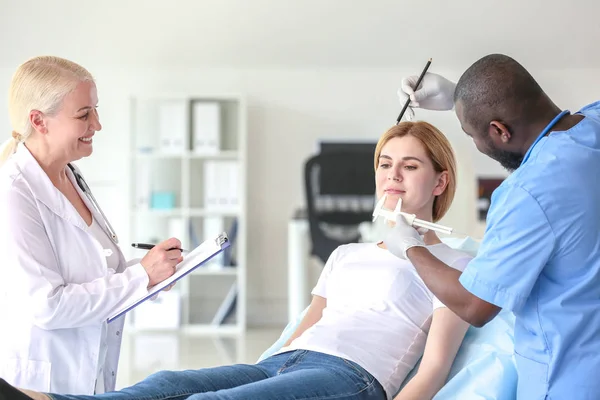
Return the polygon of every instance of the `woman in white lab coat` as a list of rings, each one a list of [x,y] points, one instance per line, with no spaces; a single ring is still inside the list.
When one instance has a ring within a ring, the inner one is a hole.
[[[75,63],[56,57],[36,57],[19,66],[13,78],[9,93],[9,110],[13,133],[0,151],[0,252],[0,320],[2,324],[2,339],[0,343],[0,377],[15,385],[47,392],[87,394],[100,393],[114,389],[123,327],[123,317],[107,325],[107,317],[131,299],[147,293],[148,287],[160,282],[173,274],[176,264],[181,261],[181,251],[169,249],[182,247],[178,239],[172,238],[157,245],[138,263],[127,263],[117,244],[117,237],[94,199],[78,185],[75,173],[82,179],[80,171],[70,163],[92,154],[93,136],[101,127],[96,109],[98,100],[95,83],[89,72]]]

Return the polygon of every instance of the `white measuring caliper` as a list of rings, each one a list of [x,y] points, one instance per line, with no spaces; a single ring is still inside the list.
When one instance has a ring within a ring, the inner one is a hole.
[[[395,208],[393,211],[384,208],[384,206],[387,195],[385,193],[377,203],[373,213],[373,223],[380,216],[385,218],[387,220],[395,223],[398,215],[402,215],[404,217],[408,224],[414,227],[424,228],[430,230],[449,235],[453,233],[453,228],[448,227],[416,218],[415,214],[406,213],[401,211],[402,203],[402,199],[399,199]]]

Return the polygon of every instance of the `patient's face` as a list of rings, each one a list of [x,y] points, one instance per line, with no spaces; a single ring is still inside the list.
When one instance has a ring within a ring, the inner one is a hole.
[[[410,135],[393,138],[383,146],[376,171],[376,189],[378,198],[387,193],[385,208],[394,209],[399,199],[402,198],[402,207],[401,211],[416,214],[418,218],[431,220],[434,197],[442,193],[445,187],[441,173],[436,172],[425,148],[418,139]]]

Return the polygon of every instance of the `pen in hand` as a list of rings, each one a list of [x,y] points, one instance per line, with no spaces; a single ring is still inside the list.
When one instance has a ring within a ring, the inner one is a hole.
[[[132,247],[139,249],[149,250],[156,246],[154,244],[142,243],[132,243]],[[166,251],[176,250],[180,250],[182,252],[188,252],[188,250],[182,249],[175,247],[174,248],[170,248]]]
[[[415,86],[414,89],[416,92],[419,88],[419,86],[425,75],[432,61],[432,57],[431,59],[430,57],[424,69],[419,77]],[[403,116],[411,101],[410,96],[409,96],[404,105],[397,119],[396,124],[397,125],[399,124]]]

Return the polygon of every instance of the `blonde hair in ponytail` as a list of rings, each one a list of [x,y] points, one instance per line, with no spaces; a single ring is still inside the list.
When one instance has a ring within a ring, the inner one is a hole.
[[[13,136],[0,145],[0,166],[16,151],[19,141],[19,136],[13,134]]]
[[[9,116],[13,131],[12,137],[4,142],[0,147],[0,166],[15,152],[19,142],[25,142],[34,130],[29,119],[30,111],[37,110],[49,116],[57,113],[65,96],[77,87],[79,83],[85,81],[94,81],[93,76],[83,67],[71,61],[56,56],[39,56],[31,59],[19,66],[14,74],[10,85],[8,102],[9,108]]]

